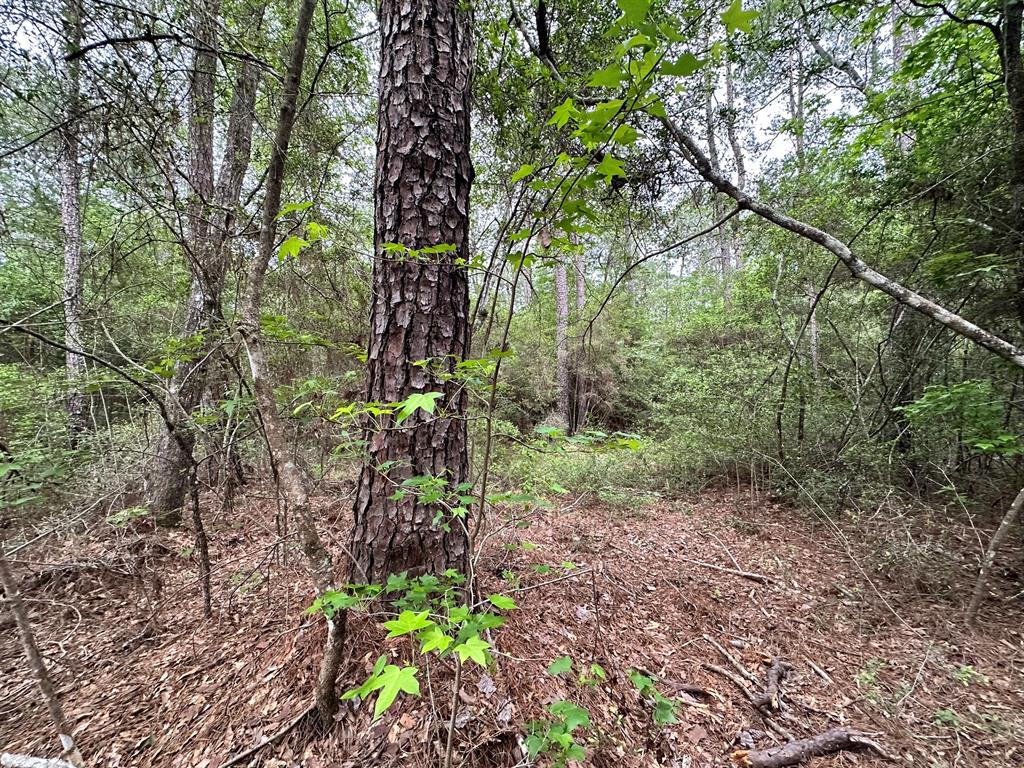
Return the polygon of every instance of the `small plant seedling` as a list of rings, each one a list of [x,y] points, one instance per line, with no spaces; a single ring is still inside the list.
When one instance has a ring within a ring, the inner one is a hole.
[[[677,723],[675,703],[663,695],[657,688],[653,679],[635,670],[630,670],[629,678],[637,688],[643,698],[653,705],[654,709],[653,716],[654,722],[660,726]]]
[[[975,683],[984,684],[988,682],[988,677],[974,669],[972,665],[962,665],[951,673],[952,678],[964,686],[967,687]]]
[[[533,762],[540,754],[548,757],[555,768],[563,768],[570,760],[583,761],[586,757],[586,751],[577,740],[576,730],[590,728],[590,718],[587,710],[568,701],[563,700],[552,703],[547,709],[549,716],[543,720],[530,722],[527,726],[528,735],[526,742],[529,759]]]

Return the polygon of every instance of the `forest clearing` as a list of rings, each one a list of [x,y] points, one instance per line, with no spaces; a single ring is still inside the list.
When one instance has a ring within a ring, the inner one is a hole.
[[[495,666],[466,677],[456,733],[456,760],[473,765],[516,765],[521,736],[515,723],[541,718],[548,703],[573,697],[590,712],[591,728],[578,739],[588,749],[588,765],[724,765],[742,733],[767,730],[734,678],[753,694],[762,695],[770,659],[781,656],[794,666],[784,686],[787,713],[777,723],[797,739],[847,725],[870,732],[891,757],[910,764],[980,766],[1020,764],[1024,729],[1019,607],[972,629],[952,629],[947,619],[956,602],[935,601],[899,579],[864,576],[863,551],[822,522],[794,517],[794,511],[729,493],[713,492],[638,509],[617,509],[565,497],[526,528],[499,533],[481,557],[482,588],[513,595],[520,609],[499,632]],[[90,535],[63,558],[58,547],[46,551],[46,560],[81,564],[77,568],[37,568],[30,594],[51,607],[36,630],[54,646],[48,655],[59,678],[77,681],[66,716],[96,745],[92,764],[220,766],[288,726],[310,706],[306,692],[315,684],[318,642],[300,562],[282,566],[270,560],[273,523],[265,502],[241,500],[236,508],[251,524],[210,533],[226,550],[214,549],[217,622],[194,622],[201,595],[189,566],[175,551],[191,541],[184,533],[148,542],[149,556]],[[431,765],[445,743],[449,713],[419,699],[397,704],[396,719],[372,724],[368,711],[346,711],[331,734],[311,739],[309,719],[283,735],[258,765]],[[6,749],[31,754],[45,753],[50,731],[43,703],[23,695],[36,685],[28,669],[6,678],[1,695]],[[403,647],[368,620],[349,627],[351,642],[341,666],[343,679],[360,679],[382,649],[400,656]],[[655,676],[661,689],[676,700],[676,722],[660,727],[652,719],[652,707],[627,677],[631,669]],[[334,494],[315,504],[324,526],[345,525],[349,507]],[[700,564],[744,569],[770,579],[767,584]],[[552,659],[572,657],[573,668],[555,676],[546,671]],[[19,655],[16,633],[5,631],[4,659]],[[953,588],[970,586],[971,567],[965,566]],[[888,764],[879,757],[858,757],[856,765]],[[159,604],[155,599],[146,582],[162,584]],[[590,665],[598,664],[605,676],[595,680]],[[441,670],[433,685],[451,685]]]
[[[5,768],[402,766],[440,768],[907,766],[959,768],[1024,766],[1024,1],[840,0],[270,0],[0,0],[0,765]]]

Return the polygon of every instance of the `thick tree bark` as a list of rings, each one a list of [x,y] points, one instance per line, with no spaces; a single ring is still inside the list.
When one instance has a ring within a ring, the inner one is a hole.
[[[13,613],[28,663],[36,677],[39,688],[50,714],[51,719],[57,730],[62,749],[62,759],[76,768],[82,768],[85,763],[75,743],[44,661],[36,642],[26,610],[16,583],[4,556],[0,553],[0,585],[3,589],[6,603]]]
[[[59,160],[61,199],[61,221],[64,239],[63,304],[65,320],[66,371],[68,389],[66,401],[71,444],[76,444],[78,436],[87,429],[88,405],[83,383],[87,373],[86,359],[82,352],[84,348],[82,317],[83,306],[82,283],[83,272],[82,257],[81,170],[79,163],[80,127],[78,120],[80,108],[80,62],[76,59],[67,62],[65,68],[67,87],[67,114],[64,128],[60,132],[62,144]],[[66,0],[64,24],[68,37],[67,48],[69,56],[80,48],[83,31],[82,11],[79,0]]]
[[[395,484],[414,476],[443,476],[452,489],[468,479],[466,394],[459,380],[448,378],[469,350],[467,271],[455,261],[469,258],[469,197],[473,174],[470,156],[471,10],[462,0],[382,0],[380,5],[381,49],[375,201],[375,256],[367,396],[368,401],[398,402],[415,393],[441,392],[434,416],[418,410],[399,425],[390,417],[367,428],[368,457],[359,477],[351,551],[354,558],[353,577],[378,582],[389,574],[408,570],[413,575],[468,567],[468,535],[461,520],[446,520],[448,530],[433,523],[438,506],[421,502],[414,493],[394,500]],[[450,253],[403,257],[383,250],[390,242],[414,249],[440,245],[455,246]],[[412,365],[426,359],[428,366]]]
[[[554,267],[555,308],[556,312],[555,339],[556,365],[557,408],[559,418],[565,423],[567,429],[571,432],[573,423],[570,392],[571,381],[568,343],[569,311],[567,272],[564,262],[560,261]]]
[[[1021,489],[1002,519],[986,550],[979,573],[967,611],[967,619],[970,623],[975,620],[986,595],[989,578],[997,555],[1024,507],[1024,489]]]
[[[258,250],[251,266],[239,331],[246,349],[253,381],[253,389],[280,494],[286,506],[286,514],[296,521],[299,540],[318,595],[336,588],[333,559],[317,533],[302,472],[292,459],[285,421],[279,412],[260,330],[263,282],[274,251],[287,155],[297,110],[298,95],[316,0],[301,0],[294,32],[267,175],[266,190],[263,202]],[[344,639],[346,618],[344,613],[326,617],[327,633],[317,688],[316,706],[323,724],[330,724],[338,706],[335,685]]]

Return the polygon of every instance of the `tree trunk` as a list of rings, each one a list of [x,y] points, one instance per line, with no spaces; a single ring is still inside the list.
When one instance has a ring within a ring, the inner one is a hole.
[[[220,304],[229,258],[229,243],[237,220],[242,185],[251,160],[251,149],[259,75],[258,65],[250,62],[241,63],[233,91],[223,157],[216,185],[213,176],[213,142],[215,54],[207,51],[196,51],[191,82],[190,165],[193,196],[189,208],[189,233],[187,247],[192,278],[182,338],[201,341],[176,365],[168,388],[167,411],[179,428],[181,440],[174,440],[166,429],[161,433],[146,485],[150,508],[161,524],[178,525],[188,488],[188,476],[195,436],[188,426],[190,415],[200,401],[207,382],[213,341],[210,337],[220,315]],[[196,37],[211,49],[216,43],[216,5],[197,9]],[[261,7],[252,22],[258,27],[264,11]]]
[[[473,172],[470,156],[471,11],[461,0],[381,0],[379,16],[382,36],[375,191],[375,255],[368,364],[367,401],[398,402],[415,393],[442,392],[434,416],[418,409],[398,427],[392,416],[366,428],[368,456],[359,477],[351,551],[354,559],[353,577],[378,582],[389,574],[408,570],[412,575],[454,568],[465,571],[468,561],[468,536],[463,522],[449,519],[443,527],[434,524],[436,505],[422,503],[414,493],[394,500],[395,484],[414,476],[444,476],[451,490],[468,479],[466,393],[461,383],[448,377],[469,350],[469,307],[467,273],[457,260],[469,260],[469,198]],[[390,242],[414,249],[440,245],[455,246],[452,252],[414,257],[385,252],[384,246]],[[432,361],[426,366],[412,364],[424,360]]]
[[[809,311],[808,326],[808,346],[813,378],[815,382],[815,395],[817,391],[817,384],[819,380],[819,331],[817,315],[817,293],[812,283],[808,280],[805,285],[805,294],[807,298]]]
[[[706,72],[705,91],[705,117],[709,160],[716,173],[720,173],[721,169],[716,134],[716,123],[714,109],[714,95],[717,84],[717,72],[713,67],[709,67]],[[732,257],[728,235],[723,228],[718,228],[714,235],[718,248],[718,265],[722,280],[724,300],[727,306],[731,303],[731,271]],[[712,190],[713,218],[717,221],[725,214],[725,204],[717,190]]]
[[[736,183],[738,188],[742,190],[746,188],[746,172],[744,156],[738,130],[738,111],[736,105],[734,81],[732,70],[732,64],[727,58],[725,64],[726,120],[727,136],[732,152],[736,169]],[[741,221],[740,217],[734,217],[731,222],[732,237],[731,241],[730,270],[740,269],[743,265],[742,242],[740,229]]]
[[[1024,490],[1022,488],[1005,514],[986,551],[967,611],[967,622],[973,622],[976,618],[987,591],[988,580],[998,552],[1024,507]]]
[[[578,315],[582,318],[582,313],[585,308],[586,300],[586,289],[584,259],[584,253],[582,247],[575,252],[574,257],[575,286],[576,290],[576,307]]]
[[[1021,49],[1022,37],[1022,19],[1024,15],[1024,3],[1019,0],[1003,0],[1003,24],[1001,34],[1001,57],[1008,104],[1011,114],[1012,138],[1010,154],[1010,181],[1011,207],[1007,229],[1010,241],[1010,251],[1016,264],[1016,305],[1019,321],[1024,325],[1024,60]]]
[[[298,13],[271,152],[262,211],[258,250],[251,267],[239,331],[246,349],[253,381],[253,389],[274,471],[279,493],[285,504],[287,514],[296,521],[299,540],[318,595],[335,589],[333,559],[317,533],[302,472],[293,460],[288,440],[286,423],[279,412],[263,344],[260,326],[263,282],[274,251],[287,155],[297,109],[298,96],[312,19],[317,0],[301,0]],[[335,683],[345,635],[345,613],[326,617],[327,633],[317,688],[316,705],[322,723],[329,724],[337,710],[338,699],[335,693]]]
[[[214,196],[213,143],[217,36],[219,16],[219,0],[194,3],[192,24],[195,47],[189,83],[189,198],[187,208],[187,235],[183,244],[192,275],[182,339],[186,345],[169,382],[165,407],[180,437],[174,439],[167,428],[159,436],[153,461],[146,479],[147,501],[158,524],[171,526],[180,524],[182,507],[186,496],[195,437],[188,425],[191,412],[197,406],[203,390],[203,378],[197,368],[205,357],[210,334],[219,308],[219,284],[223,281],[221,265],[215,262],[217,255],[210,241],[210,218]]]
[[[0,553],[0,584],[3,588],[6,602],[14,614],[15,621],[29,665],[36,677],[39,688],[50,714],[51,719],[57,730],[62,749],[62,758],[76,768],[81,768],[85,763],[75,743],[44,661],[36,643],[28,616],[18,588],[5,557]]]
[[[88,402],[83,387],[87,371],[83,343],[82,312],[83,307],[82,284],[82,226],[80,193],[81,177],[79,159],[80,59],[75,59],[66,63],[65,74],[67,81],[67,114],[64,128],[60,132],[62,144],[59,160],[59,169],[61,184],[61,219],[64,241],[63,301],[65,321],[66,371],[68,386],[66,401],[71,445],[76,445],[79,435],[87,429]],[[66,0],[64,25],[68,36],[67,53],[73,53],[80,47],[83,31],[82,11],[79,0]]]
[[[555,338],[556,367],[557,405],[558,418],[564,422],[567,430],[571,432],[573,421],[570,406],[571,401],[570,392],[571,381],[568,342],[569,310],[567,272],[564,262],[559,261],[554,268],[555,303],[556,315]]]

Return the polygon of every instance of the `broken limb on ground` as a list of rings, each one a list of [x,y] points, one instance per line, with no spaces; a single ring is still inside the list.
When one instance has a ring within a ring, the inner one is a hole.
[[[494,666],[464,668],[455,725],[453,766],[525,766],[526,723],[544,721],[547,706],[563,699],[587,710],[591,726],[576,732],[588,766],[887,765],[890,759],[921,767],[1024,765],[1024,656],[1020,602],[991,606],[973,630],[959,621],[972,574],[968,567],[946,601],[918,594],[908,581],[887,578],[865,564],[856,545],[814,525],[802,512],[718,492],[624,510],[567,501],[534,514],[528,527],[509,526],[489,539],[478,564],[483,593],[509,594],[520,606],[493,635]],[[310,716],[324,625],[305,612],[313,597],[299,556],[275,550],[274,503],[256,495],[238,502],[234,515],[245,527],[210,519],[215,615],[204,622],[188,531],[156,532],[142,524],[116,530],[100,522],[81,533],[50,537],[11,558],[42,651],[87,765],[218,768],[245,754],[234,766],[441,766],[451,711],[452,670],[434,660],[418,697],[404,696],[375,724],[369,707],[347,702],[326,734]],[[0,751],[53,757],[53,729],[6,613],[0,638]],[[409,642],[386,640],[378,622],[353,613],[338,690],[359,686],[382,651],[409,661]],[[339,554],[350,522],[348,498],[315,499],[315,511],[326,541]],[[820,747],[831,738],[843,750],[812,749],[795,762],[768,762],[811,741]],[[670,702],[673,717],[656,722],[658,702],[653,691]],[[728,570],[767,576],[762,583]]]

